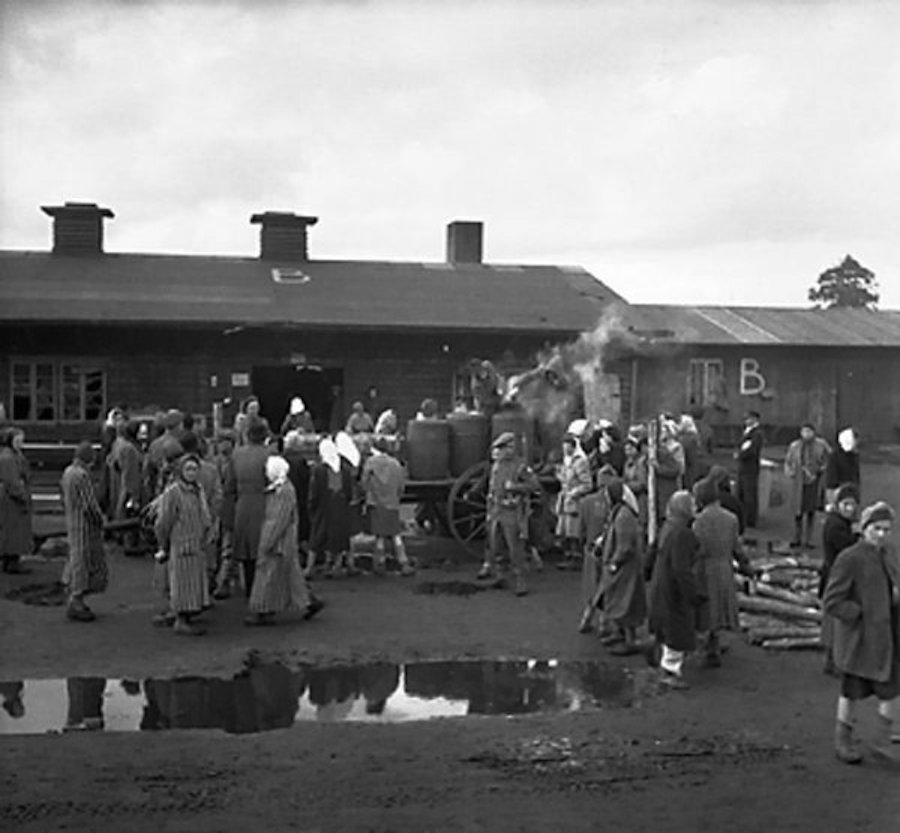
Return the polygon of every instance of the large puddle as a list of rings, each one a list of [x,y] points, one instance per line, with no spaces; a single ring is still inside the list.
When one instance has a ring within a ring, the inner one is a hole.
[[[511,715],[631,706],[644,688],[646,671],[599,663],[548,660],[516,661],[434,661],[400,665],[384,663],[352,666],[304,667],[292,670],[278,663],[258,664],[229,678],[203,677],[134,680],[85,677],[0,682],[0,734],[28,734],[91,729],[126,732],[183,729],[215,729],[237,734],[284,728],[303,721],[393,723],[472,715]]]

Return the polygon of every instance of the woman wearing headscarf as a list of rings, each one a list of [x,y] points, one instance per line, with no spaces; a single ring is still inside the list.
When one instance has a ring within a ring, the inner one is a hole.
[[[641,535],[636,511],[624,500],[624,484],[618,478],[607,486],[611,509],[610,517],[603,543],[601,588],[602,607],[606,623],[614,628],[614,632],[602,640],[603,644],[614,646],[610,652],[617,655],[628,655],[637,652],[636,630],[644,623],[647,611],[642,559]]]
[[[833,646],[834,663],[842,674],[841,689],[837,710],[835,749],[838,759],[847,764],[860,763],[862,755],[852,738],[858,702],[874,695],[878,701],[878,730],[873,750],[878,757],[899,764],[900,756],[890,745],[900,740],[896,722],[900,717],[897,712],[900,695],[900,561],[896,550],[888,543],[895,517],[893,509],[885,502],[878,502],[863,509],[860,522],[862,539],[839,554],[832,568],[823,600],[824,612],[835,618]]]
[[[95,615],[84,602],[85,595],[105,592],[108,582],[108,573],[103,546],[103,529],[104,517],[99,504],[90,470],[96,457],[90,442],[82,442],[77,446],[72,463],[65,469],[60,483],[69,551],[62,578],[68,593],[67,618],[74,621],[86,622],[95,620]]]
[[[310,414],[306,409],[303,399],[298,396],[293,398],[290,403],[289,410],[281,426],[281,432],[282,437],[286,436],[290,431],[297,431],[302,434],[311,433],[315,431],[313,420]]]
[[[160,552],[159,561],[167,566],[167,586],[169,602],[169,615],[163,617],[173,621],[175,634],[183,635],[202,635],[205,631],[190,621],[209,605],[209,591],[207,577],[206,549],[213,533],[212,517],[203,490],[199,484],[200,460],[196,454],[186,454],[179,461],[176,471],[176,477],[163,493],[158,502],[155,531]]]
[[[623,445],[625,458],[623,470],[623,480],[626,486],[631,490],[638,502],[638,518],[643,537],[646,533],[648,518],[648,464],[646,452],[646,442],[642,439],[629,434]]]
[[[13,574],[24,574],[31,571],[21,566],[21,556],[30,553],[33,547],[32,526],[32,499],[30,489],[30,468],[22,450],[24,432],[17,428],[0,429],[0,553],[3,563],[3,572]]]
[[[234,504],[233,551],[232,557],[242,565],[245,597],[249,597],[253,582],[253,573],[265,506],[265,491],[268,486],[264,467],[270,452],[265,444],[269,434],[267,425],[259,420],[253,420],[248,425],[246,432],[246,444],[240,446],[234,450],[226,475],[224,490],[224,502]]]
[[[288,478],[290,465],[282,456],[271,456],[266,460],[265,469],[268,485],[265,494],[265,511],[258,548],[253,586],[249,601],[249,614],[244,622],[251,626],[270,624],[275,614],[291,610],[303,611],[305,618],[310,618],[323,608],[323,603],[312,596],[300,568],[297,535],[298,512],[295,490]]]
[[[697,574],[701,592],[706,600],[698,607],[696,630],[706,634],[706,662],[709,667],[720,667],[721,661],[719,631],[734,630],[738,628],[738,609],[732,562],[736,559],[743,574],[751,576],[754,572],[740,541],[738,519],[721,505],[715,484],[708,478],[697,483],[697,501],[700,511],[693,523],[693,532],[699,543]]]
[[[713,465],[704,479],[711,481],[715,486],[721,506],[737,517],[739,528],[739,534],[743,535],[746,527],[744,507],[741,502],[731,491],[731,478],[727,470],[723,466]]]
[[[556,475],[560,485],[556,506],[557,524],[556,533],[563,546],[565,561],[562,566],[579,567],[583,539],[580,514],[580,504],[583,497],[593,491],[593,480],[588,459],[575,436],[567,433],[562,441],[563,460],[557,468]]]
[[[128,420],[114,441],[106,462],[109,469],[110,497],[110,513],[115,520],[122,520],[128,517],[136,517],[140,511],[143,491],[143,459],[138,440],[139,420]],[[123,537],[123,546],[126,554],[140,552],[138,530],[128,530]]]
[[[817,436],[814,426],[810,423],[804,423],[800,430],[800,437],[790,444],[784,462],[784,472],[791,481],[789,500],[791,511],[795,521],[795,531],[791,546],[812,548],[813,532],[815,521],[815,514],[822,504],[822,477],[826,467],[829,454],[829,448],[826,442]]]
[[[351,501],[353,497],[353,484],[351,472],[341,465],[341,458],[334,441],[330,438],[325,438],[319,442],[319,461],[313,469],[310,485],[311,547],[316,556],[322,556],[331,575],[338,575],[345,554],[350,548],[349,514]]]
[[[352,435],[340,430],[335,437],[335,442],[341,462],[342,468],[348,472],[352,485],[352,494],[349,510],[349,534],[351,538],[363,531],[363,515],[365,496],[360,480],[363,457],[371,454],[371,433]],[[351,574],[356,574],[356,569],[352,549],[348,549],[347,558],[347,568]]]
[[[647,568],[651,575],[649,628],[661,646],[660,681],[671,688],[688,688],[683,679],[683,665],[685,653],[695,649],[695,611],[702,597],[695,574],[699,543],[691,528],[694,514],[693,498],[687,491],[676,491],[669,500],[666,509],[666,518],[658,540],[650,549]]]
[[[841,552],[854,544],[858,538],[853,528],[853,524],[857,516],[860,500],[858,489],[855,484],[849,483],[837,488],[832,502],[826,511],[822,535],[824,558],[821,570],[818,592],[820,600],[824,595],[834,563]],[[829,615],[825,614],[822,621],[821,640],[826,650],[826,657],[824,669],[825,674],[835,674],[835,669],[832,652],[834,621]]]
[[[660,423],[656,459],[652,464],[655,476],[656,488],[656,510],[658,523],[662,524],[669,498],[677,491],[683,488],[683,478],[685,471],[685,459],[684,450],[677,438],[677,426],[674,421],[663,419]]]
[[[295,492],[298,513],[297,522],[297,543],[299,551],[305,563],[304,572],[308,575],[311,568],[309,543],[310,533],[309,499],[310,479],[310,466],[303,449],[303,433],[299,430],[291,430],[284,436],[284,458],[289,464],[288,478]]]
[[[824,485],[826,492],[826,507],[835,502],[835,493],[843,484],[854,484],[861,495],[860,459],[858,449],[858,438],[855,431],[851,426],[843,429],[838,433],[836,445],[829,456],[825,471]]]

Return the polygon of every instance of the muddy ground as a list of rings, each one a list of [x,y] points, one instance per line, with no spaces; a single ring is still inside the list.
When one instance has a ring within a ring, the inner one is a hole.
[[[821,654],[766,653],[734,635],[722,669],[706,670],[692,659],[687,672],[692,688],[684,692],[651,692],[632,708],[518,717],[464,717],[394,725],[306,723],[265,733],[235,736],[214,731],[102,732],[0,737],[0,829],[29,831],[210,831],[229,830],[372,831],[780,831],[900,831],[900,772],[869,763],[849,768],[833,759],[831,741],[837,682],[821,673]],[[469,580],[476,567],[439,538],[411,542],[424,567],[414,579],[358,577],[315,584],[329,607],[313,622],[292,621],[270,629],[245,629],[241,599],[221,603],[211,614],[207,637],[182,639],[148,624],[154,608],[149,561],[113,555],[111,591],[96,601],[97,623],[68,624],[59,607],[34,607],[0,598],[0,680],[95,675],[137,679],[192,674],[233,674],[252,650],[289,664],[516,657],[612,660],[594,637],[576,634],[578,575],[549,569],[531,578],[532,594],[520,600],[501,590],[463,596],[414,593],[421,581]],[[900,504],[900,468],[868,465],[864,473],[867,497],[886,496]],[[61,564],[33,561],[34,575],[0,579],[0,596],[27,582],[55,578]],[[782,507],[767,514],[761,539],[783,537],[788,525]],[[870,732],[874,722],[870,705],[860,731]],[[640,669],[642,657],[617,660]]]

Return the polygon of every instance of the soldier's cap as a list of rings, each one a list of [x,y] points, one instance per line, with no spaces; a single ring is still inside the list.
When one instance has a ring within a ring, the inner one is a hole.
[[[515,443],[516,437],[514,433],[508,431],[500,434],[492,443],[491,448],[496,449],[502,448]]]

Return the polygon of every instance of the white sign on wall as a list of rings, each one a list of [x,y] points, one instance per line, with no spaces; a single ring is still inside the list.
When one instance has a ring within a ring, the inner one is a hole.
[[[757,395],[762,393],[766,388],[766,382],[765,378],[761,372],[759,363],[756,359],[750,358],[742,358],[740,362],[740,395]]]
[[[231,388],[250,387],[250,377],[249,373],[231,373]]]

